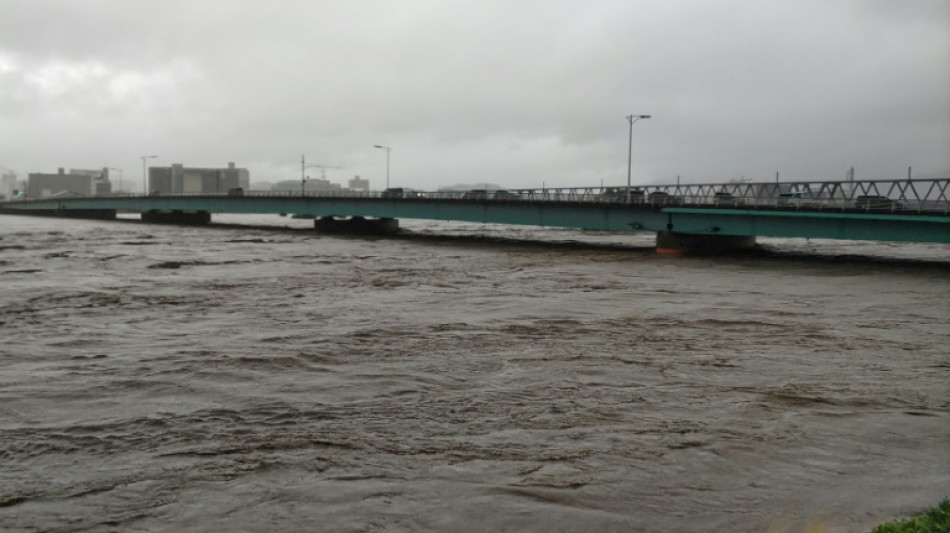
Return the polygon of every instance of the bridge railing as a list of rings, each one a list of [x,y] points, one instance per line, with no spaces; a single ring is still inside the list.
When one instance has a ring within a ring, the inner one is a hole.
[[[510,191],[518,199],[526,200],[553,201],[606,202],[625,204],[643,204],[655,206],[700,206],[726,208],[768,208],[813,210],[850,210],[950,213],[950,179],[914,179],[907,180],[821,181],[806,182],[726,183],[675,185],[654,185],[630,187],[595,187],[556,189],[529,189]]]
[[[486,202],[496,203],[517,202],[561,202],[628,205],[707,207],[742,209],[794,209],[814,211],[833,210],[915,213],[935,213],[950,214],[950,178],[937,179],[785,182],[751,183],[719,183],[676,185],[615,186],[517,189],[476,189],[465,191],[416,191],[408,189],[358,192],[345,190],[323,191],[233,191],[225,193],[184,193],[171,195],[131,193],[110,195],[113,198],[173,197],[292,198],[367,199],[431,201]],[[84,198],[78,196],[58,197],[37,198],[64,202]],[[17,201],[31,201],[28,197]]]

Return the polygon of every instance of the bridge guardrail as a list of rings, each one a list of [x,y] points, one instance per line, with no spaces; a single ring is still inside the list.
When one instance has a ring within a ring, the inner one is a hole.
[[[503,203],[510,202],[563,202],[651,206],[655,207],[672,206],[748,209],[780,209],[817,211],[832,210],[914,213],[935,213],[950,214],[950,178],[938,179],[786,182],[748,183],[720,183],[676,185],[614,186],[460,191],[417,191],[412,198],[385,198],[382,191],[355,192],[351,191],[263,191],[247,190],[240,196],[228,192],[214,193],[149,194],[133,193],[108,196],[112,198],[135,198],[168,196],[223,197],[238,201],[254,197],[369,199],[392,201],[446,201]],[[48,197],[35,199],[67,202],[85,197],[55,198]],[[9,202],[31,201],[31,198],[19,198]]]

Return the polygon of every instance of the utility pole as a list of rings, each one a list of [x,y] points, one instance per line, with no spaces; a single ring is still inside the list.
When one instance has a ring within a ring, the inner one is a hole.
[[[315,164],[307,165],[305,162],[305,157],[302,153],[301,158],[301,195],[303,196],[305,193],[305,181],[310,178],[305,175],[305,168],[316,167],[320,166]]]

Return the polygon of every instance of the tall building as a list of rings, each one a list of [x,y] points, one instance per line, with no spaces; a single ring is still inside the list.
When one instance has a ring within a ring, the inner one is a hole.
[[[14,197],[14,191],[18,190],[16,173],[10,172],[5,172],[0,179],[0,196],[4,199],[10,199]]]
[[[226,193],[231,189],[238,188],[249,189],[250,182],[248,169],[236,168],[234,162],[229,162],[227,168],[201,168],[185,167],[181,164],[174,164],[169,167],[149,167],[148,172],[148,189],[149,193],[168,194],[197,193]]]

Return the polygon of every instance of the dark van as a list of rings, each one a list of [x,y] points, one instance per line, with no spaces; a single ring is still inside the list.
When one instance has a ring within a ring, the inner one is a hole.
[[[499,189],[494,192],[493,198],[496,200],[513,200],[521,198],[518,194],[504,189]]]
[[[410,188],[398,187],[400,188],[388,188],[381,193],[381,198],[420,198],[424,196],[422,193]]]

